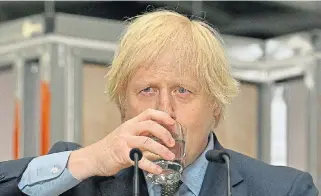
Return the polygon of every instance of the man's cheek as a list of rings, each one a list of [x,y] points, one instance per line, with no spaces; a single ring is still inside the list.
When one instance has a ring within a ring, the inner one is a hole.
[[[135,117],[143,112],[147,109],[149,108],[144,109],[146,108],[142,107],[140,107],[136,105],[136,107],[131,107],[133,106],[128,107],[125,113],[126,118],[130,119]]]

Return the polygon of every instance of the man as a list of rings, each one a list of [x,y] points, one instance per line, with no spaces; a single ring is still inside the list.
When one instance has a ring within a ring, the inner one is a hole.
[[[226,168],[218,163],[209,163],[205,158],[205,152],[211,149],[223,149],[212,130],[218,123],[226,105],[231,102],[238,90],[238,84],[232,77],[230,71],[219,36],[211,27],[200,21],[190,20],[186,17],[177,13],[168,11],[155,11],[135,18],[129,25],[127,30],[120,42],[119,48],[113,60],[111,69],[108,74],[108,92],[111,99],[117,103],[121,112],[123,123],[110,134],[101,140],[87,147],[83,148],[76,144],[62,142],[55,144],[48,155],[35,158],[27,158],[15,161],[4,162],[0,164],[0,195],[52,195],[75,196],[95,195],[122,196],[132,195],[133,162],[129,159],[129,153],[132,148],[140,148],[144,153],[143,159],[139,161],[141,184],[141,195],[158,196],[163,196],[163,188],[159,185],[154,185],[145,180],[145,172],[160,173],[161,169],[151,161],[159,157],[169,160],[174,158],[172,152],[167,148],[174,145],[174,141],[169,131],[164,127],[171,127],[178,121],[187,131],[187,150],[184,170],[182,175],[181,184],[176,191],[177,195],[184,196],[220,196],[226,194]],[[227,149],[231,157],[231,177],[232,195],[237,196],[281,196],[285,195],[298,196],[314,196],[319,194],[309,174],[290,168],[271,166]],[[163,145],[149,138],[151,134],[163,141]]]

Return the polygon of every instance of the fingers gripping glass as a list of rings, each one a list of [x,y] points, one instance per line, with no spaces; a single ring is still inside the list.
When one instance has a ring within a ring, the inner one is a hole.
[[[148,173],[146,177],[151,182],[155,184],[171,184],[179,181],[180,180],[184,165],[186,150],[186,132],[184,128],[178,123],[176,123],[174,128],[170,131],[174,140],[175,140],[175,146],[171,147],[168,147],[169,150],[175,154],[175,159],[172,161],[165,160],[161,158],[153,162],[155,163],[163,169],[161,170],[163,170],[161,174],[156,174]],[[154,140],[164,145],[165,145],[160,139],[153,137],[151,138],[154,139]]]

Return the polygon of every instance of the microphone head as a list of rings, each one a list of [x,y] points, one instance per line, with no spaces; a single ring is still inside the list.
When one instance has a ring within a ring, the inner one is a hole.
[[[208,151],[207,151],[205,155],[206,159],[210,162],[225,163],[225,161],[223,157],[224,155],[228,157],[229,158],[230,158],[229,154],[226,152],[222,150],[210,150]]]
[[[141,150],[137,148],[133,148],[130,152],[130,159],[133,161],[135,161],[135,156],[134,156],[137,152],[138,157],[138,161],[141,160],[141,159],[143,155],[142,156],[142,151]]]

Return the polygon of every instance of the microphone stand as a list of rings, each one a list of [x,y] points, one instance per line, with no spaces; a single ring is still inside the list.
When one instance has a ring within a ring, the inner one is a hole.
[[[227,166],[227,196],[232,196],[231,187],[231,182],[230,165],[230,157],[228,153],[222,150],[210,150],[206,152],[206,159],[210,162],[214,162],[222,164],[226,164]]]
[[[137,148],[135,148],[130,151],[130,157],[133,162],[134,160],[134,168],[133,185],[133,196],[138,196],[140,195],[140,191],[139,186],[140,185],[139,180],[139,172],[138,163],[140,159],[141,161],[142,155],[142,151]]]
[[[227,166],[227,178],[228,192],[228,196],[231,196],[232,195],[231,190],[231,180],[230,176],[231,178],[230,171],[230,157],[229,159],[228,155],[223,155],[222,157],[224,160]]]
[[[138,158],[139,158],[137,153],[135,153],[134,156],[135,167],[134,168],[134,186],[133,190],[134,188],[133,192],[134,191],[133,195],[135,196],[139,196],[140,195],[139,184],[139,180],[138,165],[138,160],[139,162]]]

